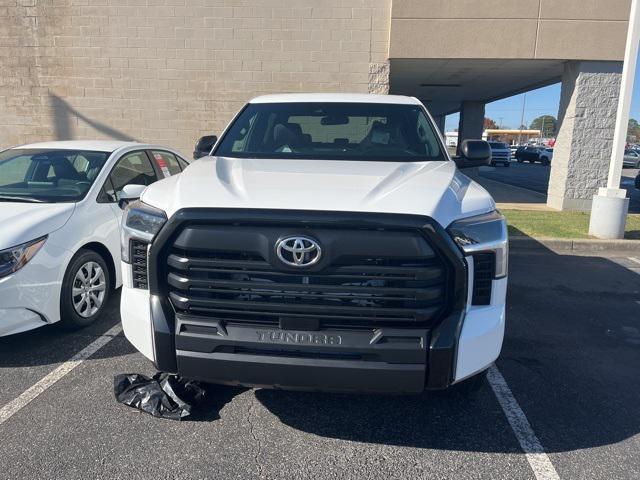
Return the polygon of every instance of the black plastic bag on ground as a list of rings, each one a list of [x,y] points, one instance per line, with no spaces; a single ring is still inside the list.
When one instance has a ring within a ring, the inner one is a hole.
[[[180,420],[190,415],[193,409],[204,400],[205,390],[198,382],[186,380],[176,375],[163,372],[158,372],[151,378],[141,374],[119,374],[114,377],[114,394],[117,401],[157,417],[175,420]]]

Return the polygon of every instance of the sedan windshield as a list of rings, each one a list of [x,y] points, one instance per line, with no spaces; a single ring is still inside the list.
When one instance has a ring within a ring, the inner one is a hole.
[[[489,142],[491,148],[494,149],[506,149],[508,148],[507,144],[499,142]]]
[[[422,108],[418,105],[371,103],[280,103],[248,104],[233,123],[220,142],[214,154],[218,156],[249,158],[355,160],[410,161],[422,161],[445,160],[438,137],[432,124]]]
[[[110,152],[44,149],[11,149],[0,153],[0,201],[48,202],[47,203],[80,201],[84,197],[109,156]]]

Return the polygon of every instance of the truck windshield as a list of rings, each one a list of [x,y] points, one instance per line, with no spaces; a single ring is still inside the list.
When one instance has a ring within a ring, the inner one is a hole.
[[[373,103],[280,103],[248,104],[232,124],[213,153],[218,156],[248,158],[311,159],[346,160],[419,161],[446,161],[433,125],[421,107],[416,105]]]
[[[49,203],[58,202],[73,202],[81,200],[86,194],[110,154],[106,152],[67,150],[37,149],[11,149],[0,153],[0,201],[45,202]]]

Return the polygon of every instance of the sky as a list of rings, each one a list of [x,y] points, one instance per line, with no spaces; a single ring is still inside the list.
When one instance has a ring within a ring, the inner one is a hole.
[[[524,124],[529,125],[536,117],[547,114],[557,118],[560,95],[560,83],[531,91],[526,93]],[[524,94],[514,96],[493,102],[486,105],[485,116],[492,119],[499,125],[505,128],[518,128],[520,124]],[[636,69],[636,79],[632,101],[630,117],[640,120],[640,76],[640,60]],[[450,132],[458,128],[459,114],[448,115],[446,121],[446,131]]]

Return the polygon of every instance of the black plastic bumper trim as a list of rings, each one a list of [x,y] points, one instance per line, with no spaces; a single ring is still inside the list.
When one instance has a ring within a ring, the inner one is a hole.
[[[304,360],[281,357],[268,357],[268,363],[260,356],[240,354],[188,352],[178,351],[180,372],[185,377],[210,382],[212,377],[216,379],[216,383],[252,387],[278,388],[296,390],[372,393],[419,393],[424,389],[425,365],[415,365],[391,364],[363,361],[312,359]]]
[[[152,336],[155,360],[154,364],[158,370],[166,372],[177,373],[176,350],[175,344],[174,327],[175,323],[173,310],[167,298],[156,295],[151,295],[150,300],[150,308],[152,319]]]

